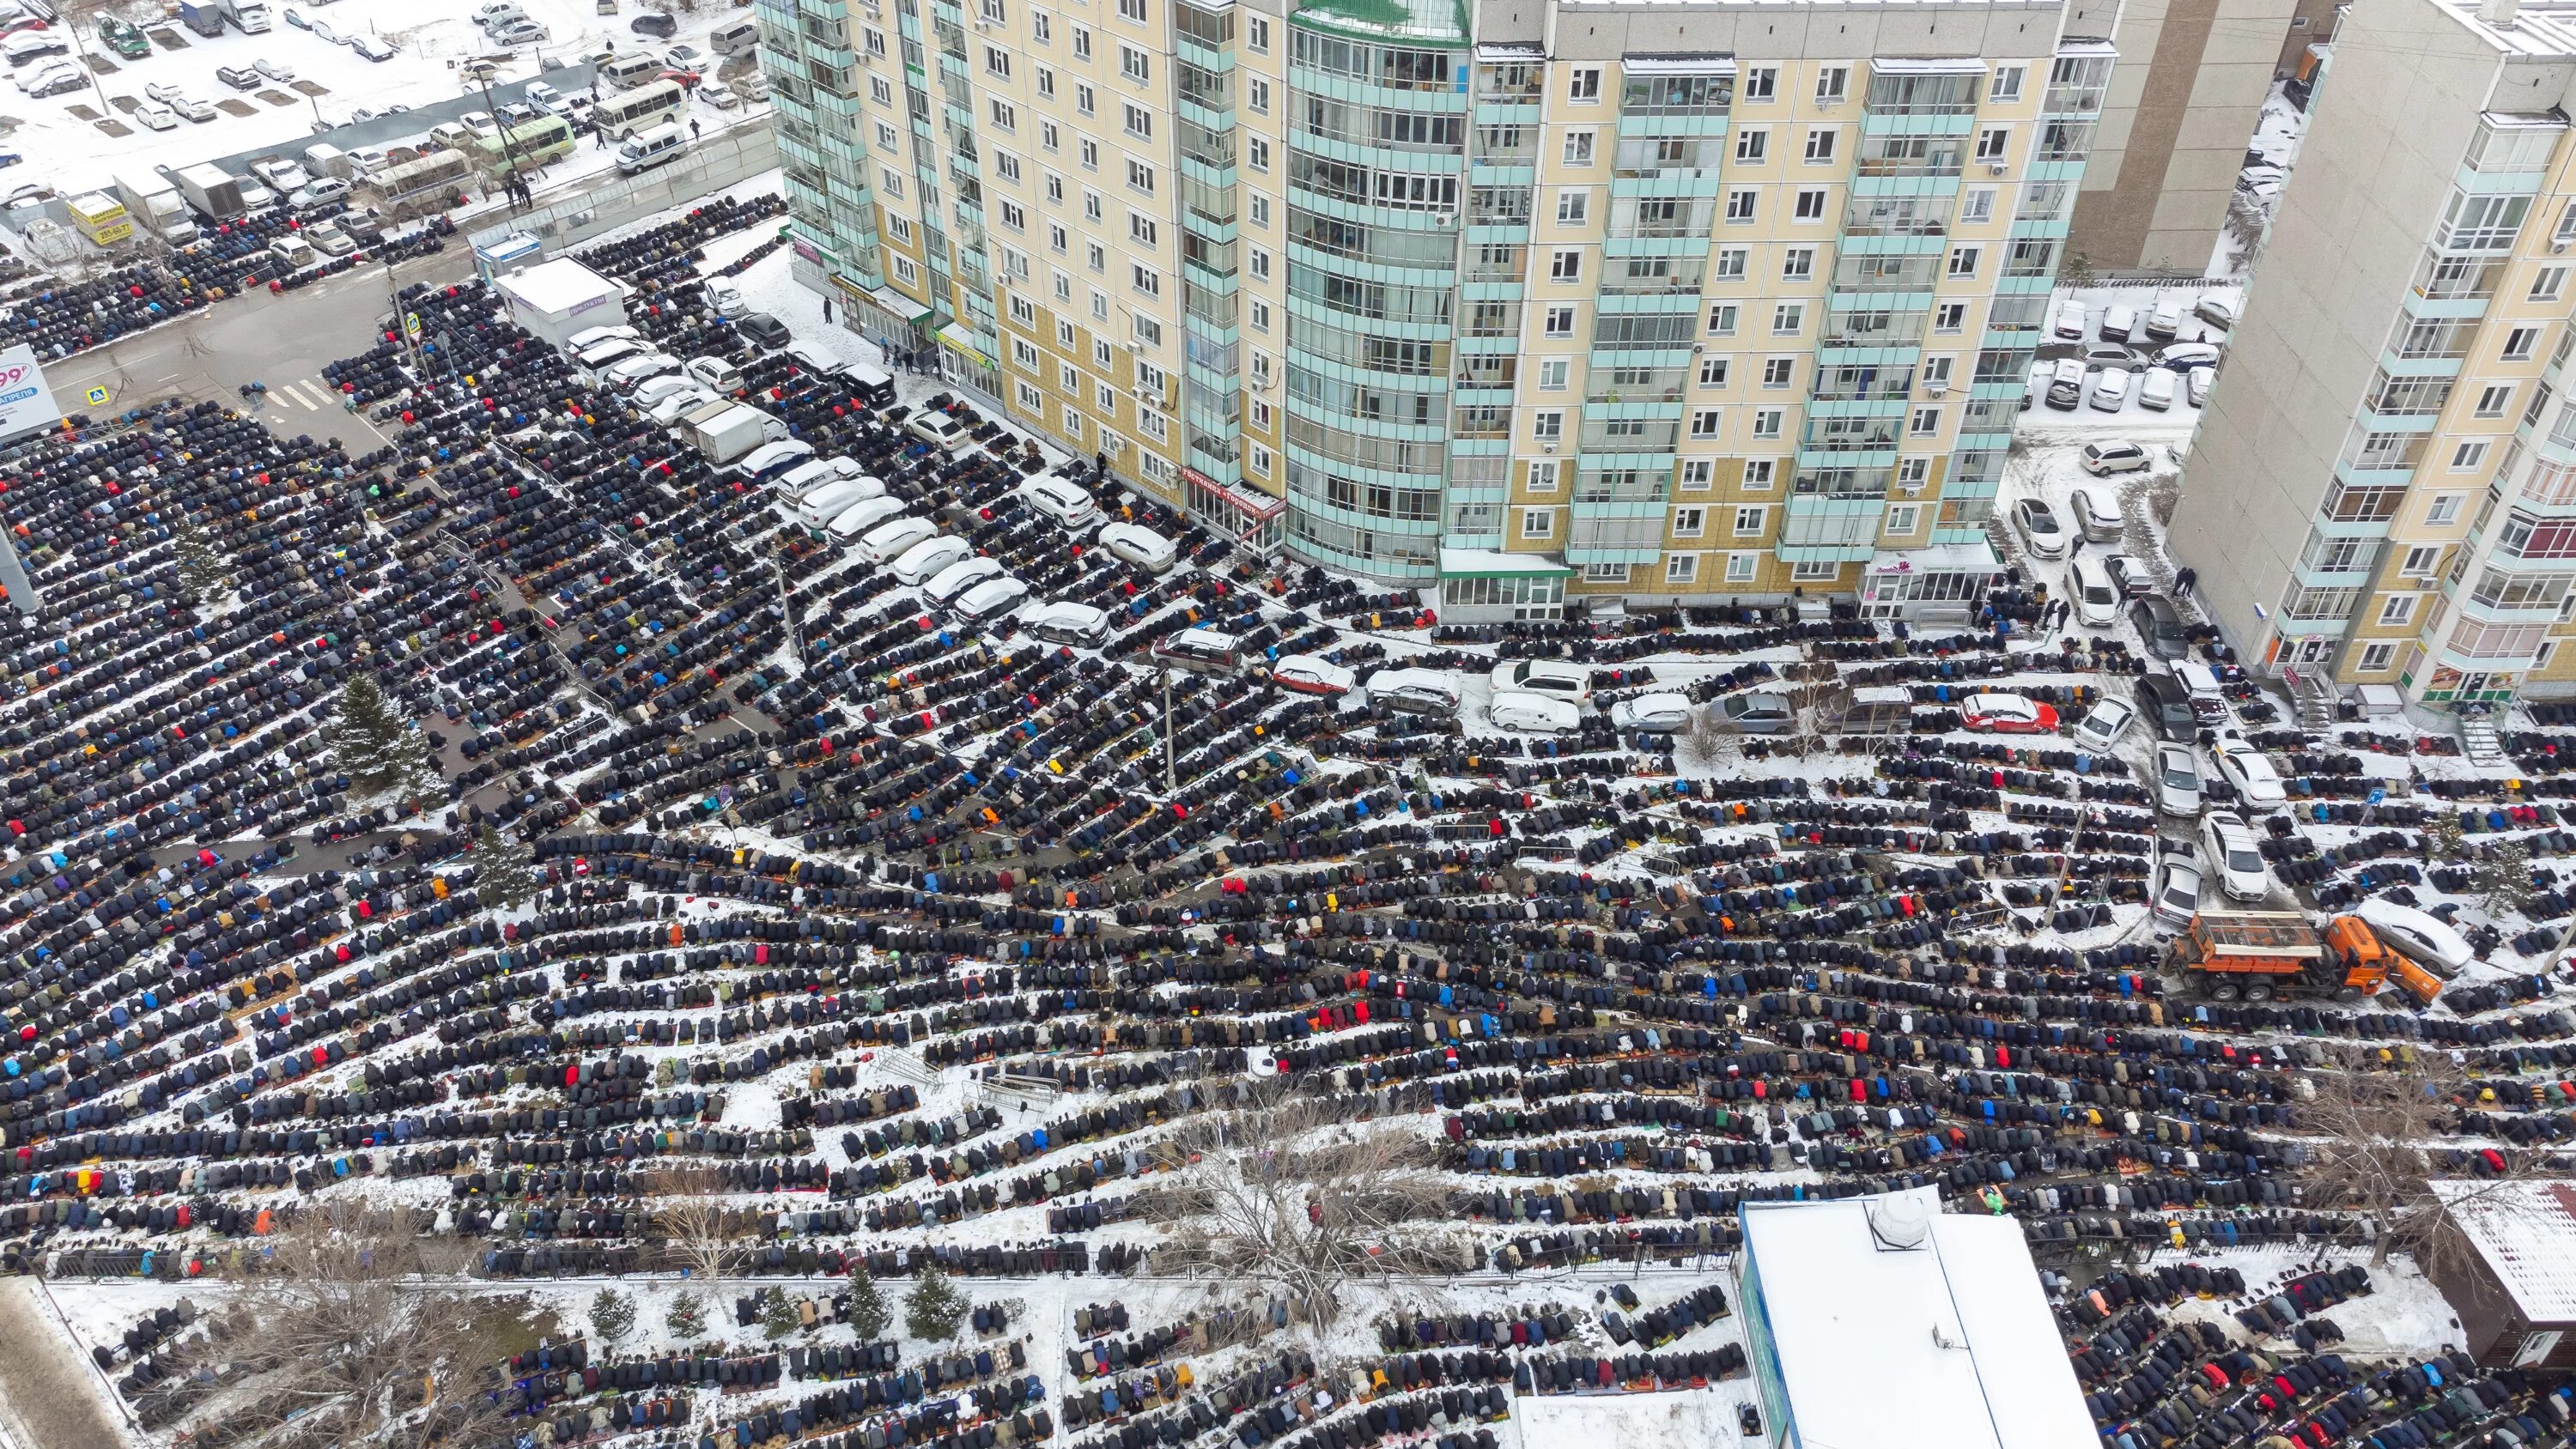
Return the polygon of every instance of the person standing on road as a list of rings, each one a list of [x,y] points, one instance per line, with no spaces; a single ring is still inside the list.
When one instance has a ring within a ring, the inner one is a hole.
[[[694,141],[699,138],[700,132],[700,122],[693,117],[690,122],[690,130]]]

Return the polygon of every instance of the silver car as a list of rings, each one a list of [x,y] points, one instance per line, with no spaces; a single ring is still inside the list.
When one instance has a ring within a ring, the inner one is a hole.
[[[2065,525],[2043,500],[2023,499],[2013,505],[2012,515],[2017,529],[2031,554],[2042,559],[2058,559],[2066,556],[2070,545],[2070,535]]]
[[[2166,742],[2158,747],[2155,774],[2155,785],[2158,808],[2161,813],[2179,817],[2197,817],[2202,806],[2201,776],[2195,755],[2188,745]]]
[[[2161,865],[2153,898],[2152,915],[2157,925],[2178,931],[2187,927],[2199,908],[2203,877],[2197,866],[2181,856],[2167,856]]]

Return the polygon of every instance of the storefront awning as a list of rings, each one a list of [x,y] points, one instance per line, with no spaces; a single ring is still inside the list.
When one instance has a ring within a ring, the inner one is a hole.
[[[939,343],[984,368],[993,369],[998,366],[996,361],[981,350],[972,332],[959,323],[952,322],[940,329],[937,335]]]
[[[908,324],[918,324],[933,314],[930,307],[888,287],[869,287],[835,272],[832,278],[835,285],[850,296],[871,305]]]
[[[1912,549],[1880,549],[1869,558],[1868,573],[1888,574],[1955,572],[1999,572],[2001,567],[1990,545],[1981,543],[1951,543]]]
[[[1247,519],[1253,521],[1266,521],[1284,513],[1285,501],[1248,488],[1232,487],[1208,476],[1199,470],[1185,466],[1181,470],[1185,481],[1191,486],[1225,502]]]
[[[1534,575],[1568,575],[1573,571],[1570,567],[1544,555],[1443,547],[1439,552],[1440,571],[1443,576],[1478,577],[1500,577]]]

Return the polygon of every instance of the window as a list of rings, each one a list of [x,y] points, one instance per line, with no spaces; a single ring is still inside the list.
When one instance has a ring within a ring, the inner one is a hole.
[[[870,77],[871,98],[877,105],[891,107],[894,103],[892,88],[886,79],[879,77]]]
[[[1588,167],[1594,164],[1596,133],[1589,129],[1570,130],[1564,134],[1562,147],[1562,163],[1569,167]]]
[[[1560,440],[1562,436],[1563,412],[1559,410],[1540,410],[1532,414],[1534,439],[1544,442]]]
[[[1096,383],[1095,401],[1097,408],[1104,413],[1115,413],[1118,395],[1115,388],[1107,383]],[[1078,388],[1067,390],[1078,392]]]
[[[1134,290],[1149,297],[1158,297],[1160,288],[1159,272],[1140,263],[1131,263],[1131,284]]]
[[[1777,459],[1749,459],[1744,462],[1741,481],[1743,488],[1754,491],[1768,490],[1775,482]]]
[[[1763,366],[1762,385],[1766,388],[1786,388],[1794,383],[1795,358],[1790,357],[1773,357],[1765,359]]]
[[[1553,509],[1528,509],[1523,511],[1521,531],[1522,537],[1529,540],[1544,540],[1552,537],[1554,516]]]
[[[1078,153],[1080,163],[1086,170],[1098,170],[1099,156],[1097,142],[1089,138],[1084,138],[1079,142]]]
[[[1530,460],[1525,465],[1525,483],[1528,491],[1539,493],[1555,492],[1559,484],[1561,467],[1556,460]]]
[[[1810,164],[1830,164],[1835,160],[1837,132],[1831,128],[1810,128],[1807,133],[1805,148],[1805,161]]]
[[[1270,49],[1270,30],[1267,17],[1246,17],[1245,39],[1248,49],[1254,53],[1267,54]]]
[[[909,218],[888,212],[885,217],[888,232],[900,242],[908,244],[912,241],[913,228]]]
[[[1100,192],[1085,188],[1083,209],[1086,219],[1095,224],[1100,223],[1104,218],[1104,201]]]
[[[1958,246],[1951,250],[1946,274],[1952,279],[1973,278],[1977,273],[1982,248],[1974,246]]]
[[[1062,407],[1061,426],[1062,430],[1069,439],[1078,442],[1084,435],[1083,416],[1076,406],[1069,404]]]
[[[1924,357],[1920,379],[1926,393],[1938,395],[1950,385],[1955,359],[1952,355],[1943,354]]]
[[[1042,11],[1032,11],[1030,16],[1031,36],[1033,42],[1040,44],[1051,43],[1051,16]]]
[[[1599,102],[1601,97],[1602,67],[1593,66],[1572,68],[1569,78],[1569,100],[1576,103],[1590,104]]]
[[[999,206],[999,216],[1003,226],[1014,231],[1021,231],[1025,229],[1025,212],[1021,205],[1004,199]]]
[[[1886,533],[1897,536],[1910,536],[1918,530],[1920,518],[1920,505],[1902,504],[1891,506],[1887,514]]]
[[[1803,246],[1785,248],[1783,254],[1783,279],[1790,282],[1812,279],[1816,248]]]
[[[1147,52],[1140,48],[1121,42],[1120,47],[1120,73],[1126,80],[1142,85],[1150,82],[1150,60]]]
[[[891,168],[880,168],[880,189],[888,196],[899,199],[905,195],[905,184],[903,176]]]
[[[1127,183],[1130,188],[1146,195],[1153,195],[1155,188],[1155,169],[1143,162],[1130,158],[1127,163]]]
[[[1272,254],[1265,249],[1257,247],[1248,248],[1248,270],[1255,279],[1268,280],[1272,274]]]
[[[1941,430],[1942,409],[1936,406],[1914,408],[1909,424],[1909,435],[1917,437],[1936,436]]]
[[[1760,536],[1764,530],[1768,509],[1764,506],[1738,507],[1735,513],[1733,533],[1739,537]]]
[[[1964,302],[1948,302],[1936,307],[1934,313],[1934,329],[1936,333],[1954,334],[1963,332],[1967,307]]]
[[[1730,223],[1749,223],[1755,220],[1759,192],[1752,188],[1737,188],[1729,191],[1726,199],[1725,220]]]
[[[1693,411],[1690,418],[1689,436],[1694,439],[1713,439],[1718,436],[1721,422],[1721,410],[1716,408],[1701,408]]]
[[[1074,350],[1078,346],[1076,329],[1071,322],[1059,319],[1057,323],[1058,346],[1068,350]]]
[[[1714,336],[1733,336],[1737,330],[1738,308],[1735,303],[1711,305],[1707,321],[1708,331]]]
[[[2530,300],[2552,302],[2560,300],[2564,290],[2569,268],[2561,264],[2541,267],[2536,273],[2529,295]]]
[[[2410,624],[2418,595],[2411,594],[2388,595],[2383,599],[2377,622],[2380,626],[2395,627]]]
[[[1042,148],[1050,152],[1057,152],[1060,148],[1060,133],[1054,122],[1042,122],[1040,129],[1040,140]]]
[[[1608,563],[1595,561],[1584,564],[1583,578],[1587,583],[1624,585],[1628,582],[1632,566],[1624,562]]]
[[[891,126],[881,122],[876,124],[877,146],[890,153],[898,151],[898,132]]]
[[[1043,396],[1036,387],[1024,381],[1016,383],[1016,396],[1019,407],[1024,411],[1042,414]]]
[[[1755,126],[1739,128],[1736,133],[1735,160],[1741,164],[1759,164],[1767,159],[1767,128]]]
[[[1267,195],[1258,192],[1249,194],[1249,212],[1252,225],[1265,228],[1270,225],[1271,202]]]
[[[1137,344],[1151,348],[1159,348],[1163,340],[1162,325],[1153,318],[1137,314],[1132,320],[1134,336]]]
[[[1695,507],[1676,508],[1673,515],[1672,532],[1676,537],[1696,538],[1701,536],[1705,523],[1705,508]]]
[[[1032,327],[1036,326],[1036,310],[1033,303],[1022,297],[1012,296],[1010,300],[1010,314],[1014,324]],[[1015,347],[1027,349],[1026,359],[1033,364],[1036,355],[1033,347],[1025,343],[1015,343]]]
[[[987,45],[985,49],[985,66],[988,74],[1007,80],[1011,73],[1009,53],[999,47]]]
[[[1118,10],[1121,18],[1143,24],[1147,18],[1147,9],[1145,0],[1118,0]]]
[[[1795,302],[1777,303],[1771,331],[1776,336],[1796,335],[1803,330],[1804,304]]]
[[[2367,643],[2362,649],[2357,667],[2361,672],[2381,672],[2391,667],[2397,646],[2393,640]]]
[[[2484,418],[2504,417],[2509,410],[2514,389],[2509,383],[2485,386],[2481,391],[2475,410],[2475,415]]]
[[[898,255],[893,258],[895,279],[900,283],[908,285],[918,285],[918,271],[911,259]],[[902,218],[890,218],[894,221],[902,221]]]
[[[2431,495],[2425,522],[2431,526],[2442,526],[2456,522],[2460,515],[2467,494],[2458,492],[2447,492]]]
[[[1753,416],[1752,435],[1757,438],[1774,439],[1782,436],[1786,411],[1778,408],[1755,409]]]
[[[2503,360],[2527,360],[2535,354],[2541,329],[2536,327],[2518,327],[2509,330],[2501,355]]]
[[[1825,188],[1801,188],[1796,194],[1793,215],[1794,219],[1801,222],[1821,221],[1825,218],[1828,196]]]
[[[1270,168],[1270,146],[1266,138],[1254,137],[1249,140],[1246,153],[1248,164],[1253,171],[1266,173]]]
[[[1683,460],[1679,470],[1680,486],[1687,490],[1704,490],[1712,485],[1715,460],[1704,458]]]
[[[1132,209],[1129,213],[1130,221],[1131,240],[1149,248],[1155,247],[1158,243],[1158,229],[1154,220]]]
[[[1991,186],[1974,186],[1965,189],[1959,223],[1966,225],[1991,223],[1998,189]]]
[[[1671,584],[1688,584],[1695,581],[1697,556],[1690,554],[1672,554],[1666,559],[1665,580]]]
[[[1921,457],[1899,459],[1897,475],[1899,483],[1910,490],[1924,486],[1929,480],[1929,459]]]
[[[1729,371],[1729,359],[1722,356],[1702,357],[1698,371],[1698,381],[1702,386],[1721,387],[1727,384]]]
[[[1538,385],[1541,390],[1552,391],[1563,391],[1570,385],[1570,358],[1556,357],[1541,360],[1538,369]]]
[[[1557,220],[1560,225],[1581,225],[1587,220],[1589,190],[1582,188],[1561,188],[1557,194]]]
[[[1096,91],[1089,83],[1077,83],[1075,90],[1075,104],[1078,114],[1086,117],[1094,115],[1096,111]]]
[[[1014,107],[998,99],[992,99],[990,103],[991,122],[997,130],[1008,132],[1016,131],[1016,111]]]
[[[1567,338],[1573,335],[1576,322],[1576,308],[1572,303],[1548,306],[1544,315],[1543,334],[1550,338]]]
[[[2399,571],[2402,576],[2427,579],[2433,576],[2437,569],[2442,550],[2440,545],[2417,545],[2409,548],[2403,557]]]
[[[1974,159],[1981,163],[2001,163],[2007,158],[2011,130],[2005,126],[1980,129],[1977,139]]]
[[[2456,445],[2449,467],[2451,472],[2467,472],[2476,470],[2484,460],[2488,445],[2485,440],[2463,441]]]
[[[1823,67],[1818,73],[1816,91],[1816,102],[1819,107],[1830,107],[1840,104],[1847,98],[1850,73],[1848,66]]]
[[[1740,96],[1745,102],[1764,103],[1776,99],[1777,69],[1772,67],[1757,67],[1744,72]]]
[[[1551,255],[1550,276],[1552,281],[1563,283],[1578,282],[1582,275],[1582,251],[1578,248],[1558,248],[1553,250]]]
[[[1048,228],[1050,249],[1060,255],[1067,252],[1069,244],[1069,232],[1061,223],[1051,223]],[[1061,188],[1050,184],[1050,198],[1059,203],[1063,200]],[[1063,291],[1064,274],[1058,272],[1059,294]],[[1056,178],[1050,178],[1051,184]]]
[[[1005,151],[995,151],[995,155],[997,170],[1003,179],[1018,185],[1022,180],[1022,169],[1019,159],[1015,154]]]
[[[1728,554],[1725,575],[1726,580],[1731,583],[1749,583],[1758,576],[1760,555],[1755,553],[1739,552]]]
[[[1071,364],[1059,364],[1059,389],[1070,396],[1079,397],[1081,384],[1081,375],[1076,367]]]
[[[1253,327],[1256,331],[1269,332],[1271,323],[1270,305],[1265,301],[1255,300],[1251,303],[1250,313]]]
[[[1077,25],[1072,28],[1072,52],[1078,59],[1089,60],[1092,54],[1091,31],[1086,27]]]
[[[1246,92],[1248,109],[1257,114],[1267,114],[1270,110],[1271,89],[1269,81],[1259,78],[1248,78]]]
[[[1746,279],[1749,262],[1749,248],[1738,246],[1718,248],[1715,276],[1718,281],[1739,281]]]
[[[1149,110],[1133,103],[1122,103],[1123,122],[1126,133],[1141,139],[1150,139],[1152,134],[1152,117]]]

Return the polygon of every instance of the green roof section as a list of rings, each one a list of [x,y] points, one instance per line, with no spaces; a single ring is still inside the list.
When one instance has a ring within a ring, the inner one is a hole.
[[[1291,19],[1293,23],[1355,37],[1464,48],[1470,41],[1471,23],[1467,0],[1325,0],[1321,3],[1299,5]]]

